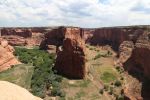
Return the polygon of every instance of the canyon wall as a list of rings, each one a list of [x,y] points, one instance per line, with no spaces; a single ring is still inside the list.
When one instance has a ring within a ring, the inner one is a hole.
[[[10,45],[15,46],[33,46],[40,45],[40,44],[44,37],[44,33],[45,33],[50,30],[46,29],[47,28],[2,28],[1,31],[1,37],[5,39],[9,42]]]
[[[136,40],[140,34],[141,35],[144,31],[144,28],[143,27],[139,28],[141,27],[124,27],[116,28],[118,27],[114,28],[116,27],[112,28],[105,28],[95,29],[94,33],[93,31],[93,36],[89,39],[88,40],[89,43],[93,45],[111,45],[114,50],[118,51],[119,49],[120,44],[124,41],[130,40],[134,42],[136,42]]]
[[[7,69],[12,67],[12,65],[16,65],[21,63],[16,59],[14,55],[13,56],[14,48],[12,46],[8,45],[8,42],[7,41],[2,39],[1,37],[0,40],[0,72],[6,70],[7,70]]]
[[[140,36],[135,44],[135,46],[133,50],[132,49],[132,54],[128,60],[124,63],[125,65],[125,69],[132,73],[141,74],[139,77],[140,79],[140,76],[144,76],[142,75],[149,77],[150,79],[150,65],[149,61],[150,57],[150,33],[148,32],[143,33],[141,36]]]

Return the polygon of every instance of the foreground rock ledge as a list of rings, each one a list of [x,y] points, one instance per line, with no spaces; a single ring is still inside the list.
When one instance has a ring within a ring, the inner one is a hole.
[[[1,88],[0,95],[0,100],[43,100],[39,98],[34,96],[29,92],[25,89],[21,87],[11,83],[4,81],[0,81],[0,90]]]

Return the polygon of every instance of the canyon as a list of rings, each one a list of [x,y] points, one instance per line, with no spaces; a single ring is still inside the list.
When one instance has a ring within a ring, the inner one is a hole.
[[[117,56],[116,55],[117,60],[114,61],[115,66],[118,66],[122,68],[130,75],[134,77],[140,82],[142,83],[145,77],[149,79],[150,77],[150,65],[149,61],[150,53],[150,26],[127,26],[125,27],[120,27],[98,28],[90,28],[68,27],[58,27],[48,28],[44,27],[36,28],[2,28],[1,31],[1,38],[7,40],[8,42],[7,47],[2,45],[6,43],[1,43],[2,47],[4,47],[0,49],[3,50],[5,48],[9,49],[8,48],[9,44],[13,46],[40,46],[40,49],[46,50],[50,50],[52,45],[56,47],[56,55],[57,53],[56,61],[54,67],[55,70],[60,74],[64,75],[69,78],[78,78],[82,79],[85,78],[88,72],[88,69],[86,65],[86,44],[88,44],[94,46],[104,46],[109,45],[116,52]],[[132,95],[128,95],[129,99],[132,100],[143,100],[141,99],[147,100],[150,98],[146,92],[144,91],[150,91],[148,90],[141,89],[142,95],[143,96],[141,97]],[[134,91],[133,89],[133,91],[129,89],[125,89],[126,94],[129,94]],[[20,64],[19,63],[16,59],[14,64]],[[7,70],[12,64],[10,64],[10,66],[5,65]],[[141,88],[145,87],[143,83],[143,85]],[[133,86],[128,87],[129,88]],[[10,51],[11,52],[14,50]]]

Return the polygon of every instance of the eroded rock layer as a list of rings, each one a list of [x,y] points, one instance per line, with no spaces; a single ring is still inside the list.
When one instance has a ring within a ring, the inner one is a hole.
[[[49,30],[47,30],[44,28],[2,28],[1,30],[1,34],[2,38],[6,39],[9,43],[10,44],[13,46],[33,46],[40,45],[40,44],[44,37],[44,33],[48,31]]]
[[[0,72],[6,70],[11,67],[12,67],[12,65],[20,64],[20,62],[16,59],[14,55],[13,56],[14,48],[12,46],[8,45],[8,42],[7,41],[0,38]]]
[[[144,28],[142,27],[143,28],[135,27],[121,27],[119,28],[105,28],[95,29],[94,33],[93,31],[93,36],[88,40],[90,44],[95,45],[111,45],[113,49],[118,51],[119,49],[120,44],[124,41],[131,41],[136,42],[136,40],[140,34],[141,35],[144,31]]]

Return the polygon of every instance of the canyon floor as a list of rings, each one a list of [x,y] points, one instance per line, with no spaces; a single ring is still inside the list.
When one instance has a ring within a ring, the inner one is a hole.
[[[130,87],[134,86],[133,90],[134,88],[135,92],[140,87],[139,83],[135,81],[137,80],[126,74],[123,69],[117,68],[114,63],[117,58],[116,59],[117,53],[112,50],[110,46],[92,46],[88,44],[86,44],[86,65],[88,70],[86,78],[81,80],[79,79],[69,79],[65,77],[62,77],[62,82],[60,83],[60,87],[61,91],[64,91],[65,95],[66,96],[60,97],[53,97],[57,100],[107,100],[117,100],[115,99],[123,100],[123,96],[124,96],[122,92],[125,86]],[[31,91],[31,81],[33,76],[34,70],[34,66],[26,64],[22,64],[12,67],[12,68],[0,73],[0,80],[7,81],[14,83]],[[34,50],[36,50],[40,49],[37,46],[33,47],[29,47],[17,46],[16,49],[17,47],[20,53],[20,50],[25,48],[30,51]],[[44,99],[45,100],[53,100],[51,96],[47,95]],[[139,94],[133,93],[132,92],[127,95],[138,95]],[[29,59],[32,53],[32,52],[29,52]],[[55,50],[51,50],[51,51],[54,51],[49,53],[54,53]],[[27,51],[22,51],[26,54]],[[33,55],[34,53],[34,51],[33,51]],[[127,90],[127,91],[131,92],[128,90]],[[134,84],[137,83],[138,83],[138,84]]]
[[[87,50],[86,51],[87,61],[86,66],[88,66],[89,71],[87,76],[86,79],[82,80],[75,80],[64,78],[62,84],[61,83],[62,88],[66,93],[66,100],[104,100],[115,100],[115,98],[114,96],[115,95],[118,96],[122,93],[120,93],[122,87],[121,86],[113,88],[114,86],[112,85],[111,87],[111,84],[120,79],[121,75],[116,69],[114,65],[114,62],[116,54],[110,47],[98,47],[87,45],[86,46]],[[113,93],[110,96],[109,92],[112,92],[113,90]],[[112,88],[112,90],[108,90],[111,88]],[[103,93],[99,93],[102,91],[103,91]],[[106,88],[106,92],[105,90],[104,88]]]

